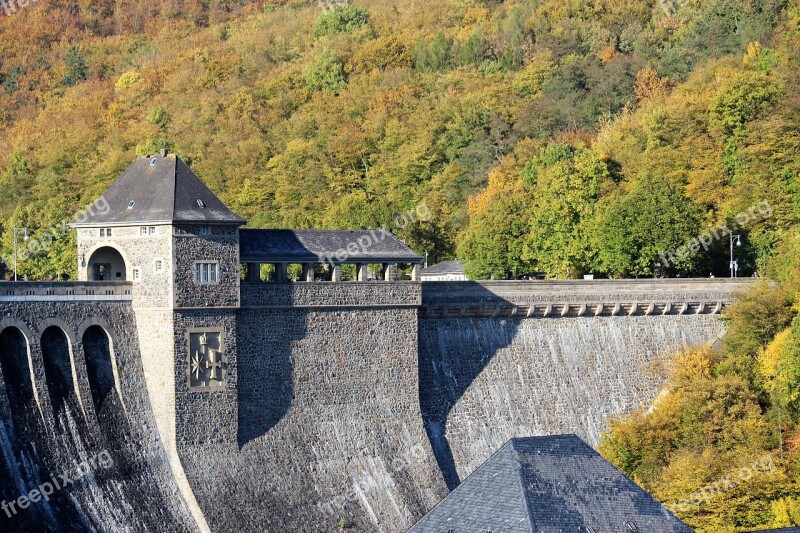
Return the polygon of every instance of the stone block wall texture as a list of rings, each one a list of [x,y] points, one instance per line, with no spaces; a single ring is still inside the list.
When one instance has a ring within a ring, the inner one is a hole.
[[[711,343],[722,333],[723,325],[716,315],[506,319],[485,318],[420,319],[419,348],[420,398],[424,418],[441,466],[462,480],[512,437],[575,433],[592,445],[597,445],[600,433],[607,428],[607,419],[651,403],[665,379],[659,366],[660,356],[688,346]]]
[[[172,227],[164,225],[144,226],[148,231],[148,235],[142,235],[140,227],[113,227],[111,237],[99,237],[99,228],[78,228],[78,268],[79,280],[84,281],[88,279],[90,265],[89,262],[93,251],[103,246],[109,246],[119,251],[125,260],[128,280],[132,280],[132,268],[139,268],[142,282],[133,283],[133,295],[138,307],[167,307],[173,304],[173,260]],[[87,267],[80,267],[81,255],[86,259]],[[162,261],[162,271],[156,271],[156,261]],[[154,227],[155,235],[149,235],[149,227]]]
[[[206,226],[210,234],[203,235],[199,226],[180,226],[175,228],[174,246],[175,268],[175,307],[180,308],[189,307],[234,307],[239,305],[239,286],[240,280],[238,228],[227,226]],[[219,261],[218,284],[199,284],[195,282],[195,261]]]
[[[279,309],[266,307],[242,309],[237,315],[238,413],[238,439],[233,446],[221,444],[204,445],[187,441],[179,445],[181,458],[197,498],[213,531],[337,532],[341,520],[355,531],[405,531],[447,493],[424,430],[417,395],[417,310],[387,306],[380,308]],[[353,284],[340,302],[349,301],[360,291],[357,302],[384,301],[397,289],[386,286],[369,289]],[[265,295],[261,301],[276,302],[287,289],[274,283],[275,295]],[[317,300],[305,293],[312,288],[296,286],[297,294],[306,294],[306,303]]]
[[[377,282],[355,282],[333,283],[328,282],[292,283],[244,282],[241,286],[241,307],[350,307],[354,306],[371,307],[389,306],[398,307],[418,307],[421,303],[421,284],[413,282],[399,282],[395,283]]]
[[[62,474],[76,478],[77,463],[95,461],[88,473],[65,488],[55,491],[49,503],[42,501],[10,517],[0,511],[0,531],[70,531],[75,530],[196,532],[195,521],[178,491],[150,404],[139,349],[134,316],[129,302],[43,302],[0,302],[0,331],[10,326],[21,330],[28,340],[30,360],[15,371],[12,362],[19,354],[5,345],[0,357],[0,447],[5,460],[0,462],[0,500],[10,502]],[[103,395],[91,379],[83,343],[83,332],[92,325],[101,326],[111,337],[111,350],[117,379],[114,388]],[[54,411],[49,392],[57,377],[45,374],[44,358],[58,358],[69,362],[68,396],[62,408]],[[44,353],[39,340],[48,326],[58,327],[69,339],[68,353]],[[31,369],[36,397],[29,399],[19,391],[30,385]],[[102,454],[111,459],[111,466],[103,466],[98,458]]]

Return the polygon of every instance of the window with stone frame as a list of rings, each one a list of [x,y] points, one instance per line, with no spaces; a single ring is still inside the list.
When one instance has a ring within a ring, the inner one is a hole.
[[[215,284],[219,283],[219,261],[196,261],[194,265],[194,280],[196,284]]]

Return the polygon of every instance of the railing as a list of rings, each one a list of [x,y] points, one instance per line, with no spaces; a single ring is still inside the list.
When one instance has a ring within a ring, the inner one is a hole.
[[[85,281],[87,282],[0,282],[0,301],[54,301],[87,300],[132,300],[132,282]]]
[[[472,282],[422,282],[422,316],[429,318],[489,317],[562,317],[660,315],[718,314],[733,301],[737,292],[751,285],[755,280],[744,278],[740,279],[666,279],[610,280],[530,281]]]

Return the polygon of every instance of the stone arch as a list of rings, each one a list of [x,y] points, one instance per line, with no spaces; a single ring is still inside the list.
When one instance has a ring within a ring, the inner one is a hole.
[[[11,317],[3,317],[0,321],[0,335],[7,327],[12,327],[18,329],[26,339],[27,360],[28,370],[30,374],[30,380],[33,390],[33,397],[40,416],[42,416],[42,407],[40,401],[39,389],[36,382],[36,374],[34,360],[34,351],[31,347],[37,342],[38,336],[24,321]]]
[[[33,337],[29,329],[22,322],[7,317],[0,321],[0,364],[10,405],[13,410],[23,412],[27,406],[31,406],[35,403],[41,415],[41,409],[36,388],[31,353],[31,346],[30,341]]]
[[[76,343],[71,331],[61,319],[53,318],[44,321],[39,327],[40,335],[40,345],[47,388],[53,412],[56,417],[60,411],[66,408],[70,398],[74,395],[83,411],[73,356],[73,348]]]
[[[124,410],[124,403],[116,356],[115,343],[116,336],[113,329],[106,320],[99,317],[94,317],[84,321],[78,328],[78,333],[83,349],[90,390],[96,413],[99,413],[109,394],[115,391]]]
[[[113,243],[103,243],[92,248],[81,262],[81,268],[85,269],[84,272],[88,281],[127,281],[130,270],[128,260],[122,252],[121,248]],[[85,268],[83,264],[84,260],[86,264]]]

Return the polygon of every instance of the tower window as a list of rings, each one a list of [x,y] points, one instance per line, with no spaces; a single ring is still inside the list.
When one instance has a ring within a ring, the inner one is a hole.
[[[107,228],[106,231],[106,236],[110,237],[111,235],[112,237],[112,230],[111,228]],[[100,231],[102,232],[102,230]],[[102,233],[100,234],[102,235]]]
[[[133,268],[132,272],[133,280],[135,281],[139,281],[140,279],[140,270],[137,266],[137,268]]]
[[[163,261],[161,260],[156,260],[155,263],[155,270],[157,271],[161,271],[163,268]]]
[[[156,228],[154,227],[149,227],[149,234],[154,236]]]
[[[195,264],[195,269],[194,278],[196,284],[217,284],[219,280],[218,275],[218,261],[211,262],[209,261],[197,261]]]
[[[100,237],[104,237],[105,235],[105,229],[100,228],[99,233]]]
[[[147,227],[141,227],[140,230],[140,234],[143,235],[147,235]]]

